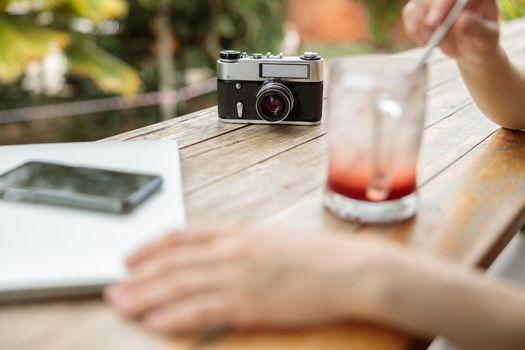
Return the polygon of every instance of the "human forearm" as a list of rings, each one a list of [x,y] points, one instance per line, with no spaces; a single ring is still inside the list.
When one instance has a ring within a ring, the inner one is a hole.
[[[484,114],[496,123],[506,128],[513,129],[525,129],[525,72],[521,71],[514,65],[510,61],[502,48],[499,48],[495,53],[481,62],[476,64],[467,64],[458,59],[458,66],[470,92],[476,103]]]
[[[131,271],[130,277],[121,284],[107,289],[106,297],[118,311],[127,316],[139,319],[148,327],[160,332],[181,332],[200,331],[226,324],[242,328],[308,326],[349,319],[377,322],[427,336],[443,335],[464,346],[475,349],[525,349],[525,293],[506,283],[493,283],[478,274],[382,240],[359,236],[350,238],[337,233],[292,234],[277,230],[265,232],[253,232],[238,228],[232,229],[195,230],[175,233],[149,245],[132,256],[128,261]]]
[[[525,293],[512,285],[501,281],[496,282],[486,278],[480,274],[462,269],[458,266],[421,255],[413,255],[406,251],[403,256],[393,259],[389,258],[375,267],[382,279],[382,283],[373,282],[382,289],[373,293],[382,307],[382,314],[376,319],[390,325],[431,337],[441,335],[467,348],[480,349],[525,349]]]
[[[510,62],[500,44],[500,36],[497,5],[495,0],[471,0],[440,45],[443,52],[448,56],[456,60],[466,83],[475,101],[485,115],[501,126],[512,129],[525,129],[525,72],[519,70]],[[431,35],[445,19],[457,0],[412,0],[407,3],[403,13],[405,27],[409,36],[422,46],[427,44]]]

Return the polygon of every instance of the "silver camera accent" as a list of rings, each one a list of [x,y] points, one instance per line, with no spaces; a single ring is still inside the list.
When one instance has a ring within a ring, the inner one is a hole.
[[[315,53],[307,52],[302,56],[283,56],[282,54],[276,55],[269,54],[265,55],[258,54],[248,55],[244,53],[240,55],[239,59],[225,59],[221,58],[217,63],[217,76],[219,80],[252,81],[264,81],[271,78],[283,79],[290,82],[322,82],[324,79],[324,60]]]

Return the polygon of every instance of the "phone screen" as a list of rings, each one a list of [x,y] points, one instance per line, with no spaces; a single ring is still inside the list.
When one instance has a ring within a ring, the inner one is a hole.
[[[25,201],[53,204],[58,204],[104,210],[117,211],[128,211],[145,199],[160,187],[162,181],[159,176],[115,171],[85,167],[77,167],[46,162],[33,161],[24,164],[0,176],[0,187],[4,193],[9,192],[17,194],[8,198],[4,194],[4,199],[10,200]]]

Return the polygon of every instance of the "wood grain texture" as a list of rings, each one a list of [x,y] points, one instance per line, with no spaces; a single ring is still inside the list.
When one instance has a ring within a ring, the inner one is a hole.
[[[205,350],[267,350],[312,349],[335,350],[347,349],[356,350],[406,350],[410,345],[409,339],[393,332],[374,327],[355,324],[353,325],[338,325],[321,327],[313,329],[272,331],[266,330],[236,332],[215,341],[211,344],[204,344],[198,349]]]
[[[418,171],[418,177],[421,205],[416,218],[401,224],[381,227],[357,225],[339,220],[322,208],[322,198],[327,164],[325,126],[309,127],[277,127],[221,124],[217,120],[217,111],[215,107],[108,139],[109,141],[175,139],[180,143],[189,222],[193,224],[209,224],[226,221],[314,230],[334,229],[346,234],[374,234],[392,238],[417,248],[471,266],[487,267],[525,220],[525,137],[523,133],[502,130],[483,116],[472,102],[454,64],[440,53],[436,53],[430,62],[428,98],[428,110]],[[232,332],[217,338],[197,337],[165,339],[148,333],[136,324],[120,319],[98,299],[0,306],[0,350],[23,349],[186,349],[196,346],[203,349],[407,349],[415,344],[410,338],[397,332],[364,325],[349,324],[305,330]],[[525,63],[525,21],[515,21],[503,28],[503,43],[513,59]],[[411,50],[398,55],[415,58],[421,50]]]
[[[0,350],[33,350],[37,349],[68,350],[118,349],[141,350],[145,349],[172,350],[187,349],[195,340],[190,338],[167,339],[148,333],[137,324],[120,318],[98,299],[54,302],[2,306],[0,310]]]

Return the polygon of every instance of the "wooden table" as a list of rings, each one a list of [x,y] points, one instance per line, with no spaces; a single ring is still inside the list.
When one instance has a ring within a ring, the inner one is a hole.
[[[525,222],[525,134],[501,129],[483,116],[472,102],[453,62],[438,54],[430,64],[429,104],[419,169],[419,188],[422,200],[417,218],[399,225],[379,227],[366,227],[342,222],[323,209],[322,194],[326,170],[326,146],[325,127],[277,127],[221,124],[217,121],[216,107],[111,138],[117,140],[174,139],[180,141],[189,223],[239,222],[258,225],[279,224],[308,229],[336,229],[348,234],[362,233],[386,235],[414,247],[469,266],[487,267]],[[121,320],[98,299],[0,306],[0,349],[178,349],[198,348],[207,349],[406,349],[419,345],[410,336],[368,325],[345,324],[324,328],[289,331],[230,332],[213,337],[208,336],[166,339],[148,333],[131,322]],[[525,21],[517,21],[504,26],[504,45],[514,60],[525,62]],[[419,54],[418,49],[401,54],[411,56]]]

